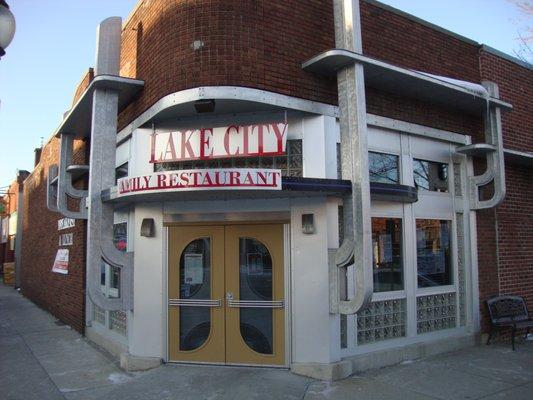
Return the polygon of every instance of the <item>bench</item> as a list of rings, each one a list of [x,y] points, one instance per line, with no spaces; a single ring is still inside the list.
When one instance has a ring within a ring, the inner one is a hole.
[[[497,296],[487,300],[487,304],[491,322],[491,328],[487,342],[487,346],[489,344],[494,330],[499,330],[503,328],[511,328],[511,340],[513,352],[515,349],[515,335],[517,330],[526,329],[526,338],[529,333],[529,329],[533,326],[533,319],[529,316],[526,303],[522,297],[518,296]]]

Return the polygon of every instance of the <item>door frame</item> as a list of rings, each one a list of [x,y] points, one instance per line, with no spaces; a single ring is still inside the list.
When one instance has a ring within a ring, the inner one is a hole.
[[[280,219],[255,221],[249,220],[224,220],[189,222],[174,222],[164,223],[163,276],[162,304],[163,306],[163,360],[165,363],[184,364],[200,364],[230,366],[249,366],[271,368],[289,368],[292,360],[292,300],[291,295],[292,281],[291,258],[291,232],[290,221],[286,219]],[[183,226],[196,226],[200,225],[207,226],[242,225],[252,225],[279,224],[283,226],[284,281],[285,311],[284,315],[285,349],[285,362],[281,365],[234,364],[224,364],[212,362],[188,361],[169,361],[169,345],[168,302],[168,277],[169,267],[168,262],[169,240],[169,228]]]

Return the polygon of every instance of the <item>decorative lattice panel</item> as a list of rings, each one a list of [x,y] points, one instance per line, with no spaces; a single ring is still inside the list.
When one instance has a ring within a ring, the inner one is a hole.
[[[420,334],[456,327],[456,293],[445,293],[440,294],[417,297],[417,333]]]
[[[457,258],[458,276],[459,316],[461,326],[466,326],[466,277],[465,262],[464,229],[464,219],[462,213],[456,213],[457,239]]]
[[[93,320],[103,325],[105,325],[105,310],[101,308],[95,304],[93,304]]]
[[[462,196],[462,186],[461,171],[460,164],[458,163],[454,163],[453,167],[454,175],[454,190],[455,196]]]
[[[406,336],[406,303],[405,299],[398,299],[396,300],[389,300],[373,302],[367,309],[357,315],[357,343],[360,345],[402,337]]]
[[[115,331],[124,336],[126,335],[127,323],[127,317],[125,312],[121,311],[110,311],[110,329]]]

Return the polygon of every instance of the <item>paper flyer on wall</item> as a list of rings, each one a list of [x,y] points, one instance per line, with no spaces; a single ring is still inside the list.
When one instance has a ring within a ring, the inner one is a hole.
[[[69,253],[69,249],[58,249],[53,266],[52,271],[57,273],[64,274],[68,274]]]

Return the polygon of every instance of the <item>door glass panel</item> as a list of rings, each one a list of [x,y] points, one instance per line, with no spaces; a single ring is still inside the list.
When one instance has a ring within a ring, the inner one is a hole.
[[[195,240],[188,244],[181,255],[180,262],[180,299],[211,299],[211,242],[210,238],[201,238]],[[180,350],[185,351],[197,349],[204,344],[209,336],[211,327],[211,312],[209,307],[180,306],[179,318],[180,336]]]
[[[255,239],[251,238],[239,238],[239,253],[240,267],[239,282],[240,300],[257,301],[270,301],[273,299],[272,260],[269,251],[262,243]],[[255,351],[262,354],[273,354],[273,310],[270,308],[240,308],[240,329],[242,337],[248,346]]]

